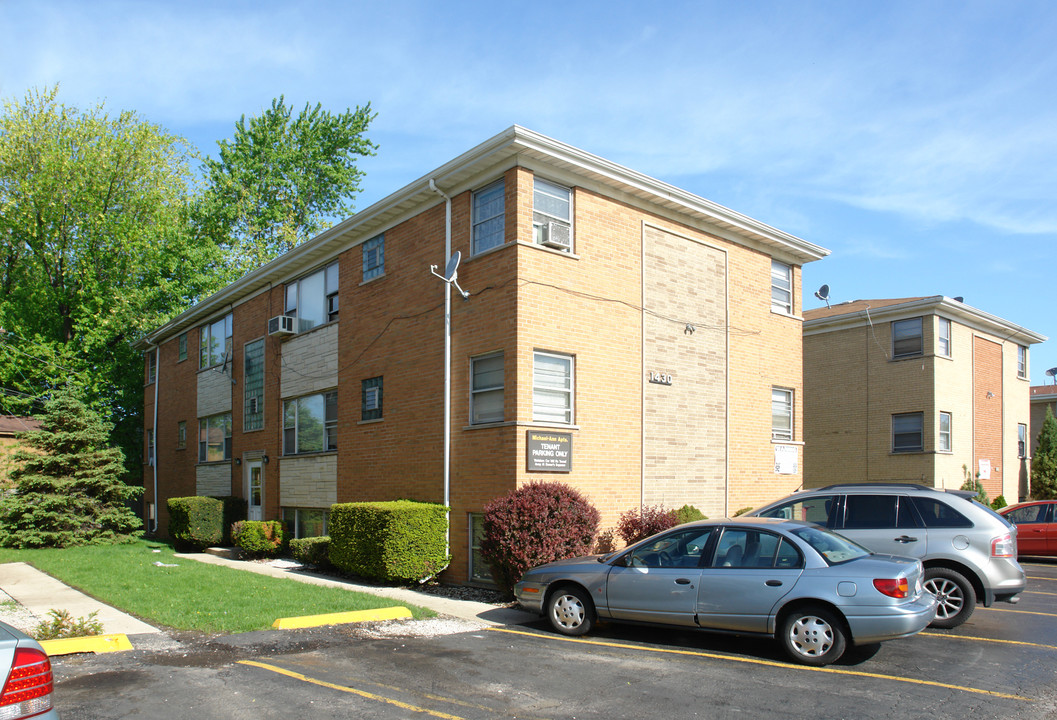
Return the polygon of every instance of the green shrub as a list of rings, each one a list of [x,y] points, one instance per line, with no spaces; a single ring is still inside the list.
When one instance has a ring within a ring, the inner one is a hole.
[[[621,514],[618,524],[617,532],[625,542],[629,545],[680,524],[677,518],[677,511],[663,508],[662,506],[645,506],[640,509],[633,509]]]
[[[449,508],[436,504],[403,500],[391,502],[335,504],[331,507],[329,523],[330,538],[329,557],[332,564],[342,570],[362,577],[388,582],[404,582],[421,581],[434,576],[446,568],[450,560],[446,546]]]
[[[67,610],[53,609],[48,612],[51,617],[51,621],[43,621],[34,630],[33,635],[38,641],[99,635],[103,632],[103,623],[97,619],[98,612],[94,611],[85,617],[74,619]]]
[[[991,509],[998,510],[1007,506],[1008,504],[1003,495],[999,494],[991,504]]]
[[[694,521],[708,519],[700,510],[693,506],[688,504],[685,504],[676,511],[677,524],[681,524]]]
[[[169,517],[168,533],[177,549],[183,550],[192,549],[201,549],[220,544],[224,537],[224,502],[216,498],[198,496],[194,497],[170,498],[167,502]]]
[[[288,549],[285,527],[282,521],[275,520],[267,521],[258,521],[242,520],[234,523],[231,530],[232,540],[243,552],[253,557],[277,557]]]
[[[543,563],[590,553],[598,528],[600,513],[576,490],[564,483],[539,483],[533,482],[485,505],[481,553],[491,567],[493,580],[501,591],[509,595],[526,570]]]
[[[330,536],[317,536],[290,540],[289,546],[293,558],[301,564],[314,566],[322,568],[326,568],[331,566],[329,558]]]

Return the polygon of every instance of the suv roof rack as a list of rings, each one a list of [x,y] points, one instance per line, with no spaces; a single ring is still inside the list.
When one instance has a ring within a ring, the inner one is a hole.
[[[870,483],[848,483],[836,484],[818,488],[809,488],[812,491],[844,489],[875,488],[897,488],[929,491],[936,490],[940,490],[939,488],[929,487],[918,484],[906,483],[896,483],[872,482]]]

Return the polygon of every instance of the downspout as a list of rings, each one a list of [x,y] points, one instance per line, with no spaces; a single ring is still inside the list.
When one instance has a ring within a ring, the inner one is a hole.
[[[445,281],[444,286],[445,302],[444,381],[443,452],[443,503],[447,510],[448,519],[445,542],[445,558],[450,556],[451,519],[450,492],[451,419],[451,284]],[[452,255],[451,244],[451,198],[438,188],[433,178],[429,179],[429,188],[445,199],[445,248],[444,259],[446,264]]]
[[[154,512],[152,533],[156,536],[157,532],[159,512],[158,493],[158,409],[160,375],[160,346],[154,345],[155,359],[154,398],[152,427],[154,435],[154,443],[152,463],[153,477],[153,492]]]

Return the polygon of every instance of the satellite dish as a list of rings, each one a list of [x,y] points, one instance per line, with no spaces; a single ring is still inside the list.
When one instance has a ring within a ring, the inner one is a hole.
[[[830,306],[829,299],[830,288],[828,284],[824,284],[814,293],[815,297],[822,301],[826,302],[827,308],[831,307]]]
[[[450,258],[446,266],[443,278],[449,282],[453,281],[456,277],[458,268],[461,261],[461,251],[456,250]]]
[[[958,296],[953,298],[956,302],[960,303],[964,303],[964,297],[960,296]]]
[[[1048,369],[1045,373],[1046,375],[1052,378],[1053,377],[1057,376],[1057,367],[1056,367]]]

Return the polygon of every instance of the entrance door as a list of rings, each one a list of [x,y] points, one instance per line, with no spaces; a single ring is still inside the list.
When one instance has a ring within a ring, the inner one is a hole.
[[[247,514],[247,519],[258,521],[263,519],[262,511],[264,492],[263,461],[259,459],[246,461],[245,494],[248,503]]]

